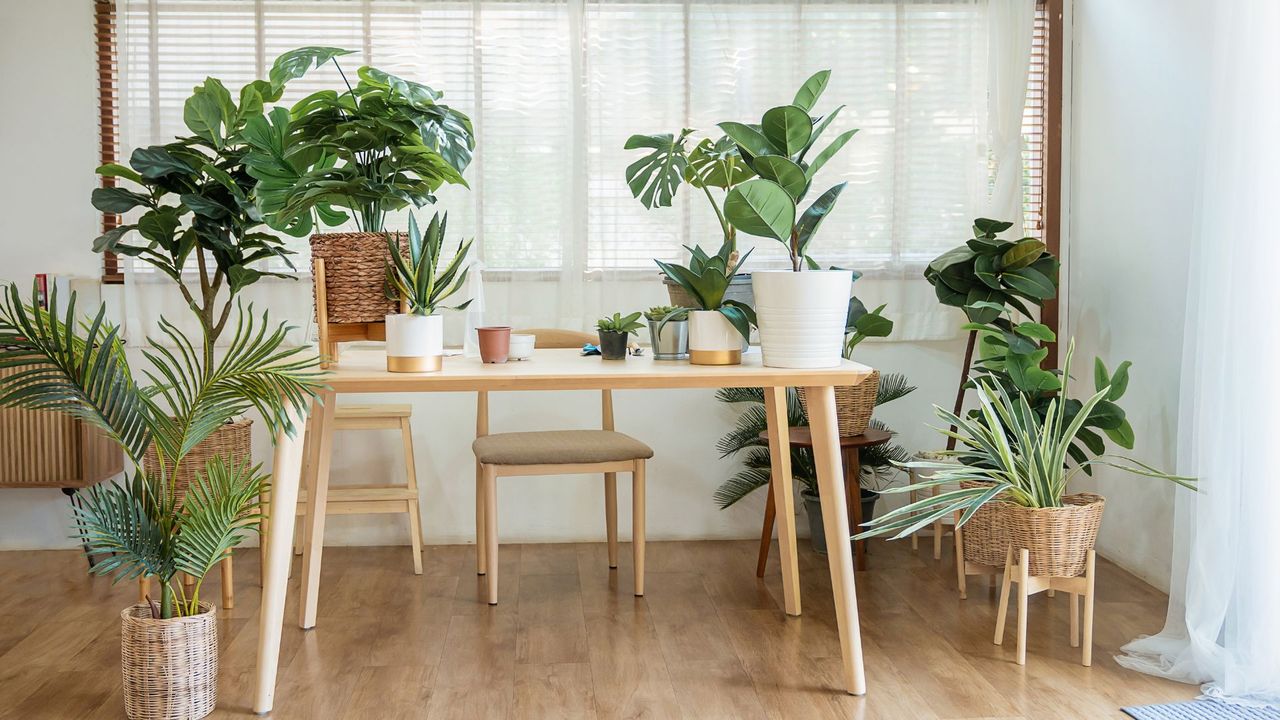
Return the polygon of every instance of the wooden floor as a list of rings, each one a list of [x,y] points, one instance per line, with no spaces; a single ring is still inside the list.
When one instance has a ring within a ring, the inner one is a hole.
[[[915,555],[906,542],[871,544],[870,569],[857,578],[869,692],[861,699],[839,693],[840,663],[826,561],[801,547],[803,618],[784,617],[776,549],[765,581],[754,578],[755,542],[650,542],[647,598],[633,599],[627,550],[618,571],[608,571],[604,544],[503,545],[500,606],[485,605],[471,546],[427,547],[424,576],[413,576],[409,548],[333,548],[326,551],[318,628],[305,632],[296,628],[297,574],[292,582],[274,718],[467,718],[787,718],[949,719],[954,718],[1121,718],[1120,706],[1191,698],[1198,690],[1120,669],[1111,657],[1125,640],[1160,629],[1165,596],[1108,563],[1100,564],[1094,668],[1083,668],[1068,643],[1066,599],[1031,599],[1028,664],[1016,666],[1013,633],[1002,648],[991,644],[997,594],[975,578],[967,602],[956,598],[949,556],[936,563],[924,547]],[[0,552],[0,718],[124,718],[119,675],[119,610],[131,602],[135,587],[88,577],[77,552]],[[250,716],[259,595],[257,550],[237,553],[237,608],[220,614],[221,672],[219,718]],[[218,598],[216,572],[203,594]]]

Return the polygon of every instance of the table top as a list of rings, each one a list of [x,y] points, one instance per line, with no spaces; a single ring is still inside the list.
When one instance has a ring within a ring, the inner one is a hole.
[[[758,352],[744,356],[740,366],[706,366],[677,361],[657,361],[648,355],[607,362],[598,356],[582,356],[578,349],[537,349],[529,360],[508,362],[503,364],[484,364],[479,359],[456,356],[445,357],[442,371],[427,373],[394,373],[386,371],[385,354],[382,350],[346,350],[340,356],[340,362],[330,366],[323,381],[336,392],[421,392],[531,390],[637,389],[801,386],[814,387],[857,384],[873,371],[867,366],[846,360],[838,367],[821,369],[792,369],[763,367]]]

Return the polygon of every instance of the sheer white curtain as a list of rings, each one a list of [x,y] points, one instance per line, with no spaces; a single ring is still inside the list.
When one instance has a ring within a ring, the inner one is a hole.
[[[732,119],[756,122],[766,108],[789,101],[802,80],[820,68],[834,71],[819,111],[847,105],[829,134],[857,126],[861,132],[815,179],[815,187],[850,182],[814,251],[820,261],[864,270],[856,289],[867,303],[888,302],[899,340],[948,337],[958,325],[919,276],[923,263],[969,236],[970,222],[987,205],[994,166],[1005,190],[1012,181],[1008,219],[1022,217],[1016,198],[1022,160],[1018,135],[1035,0],[203,0],[119,0],[123,152],[183,133],[181,101],[208,74],[233,87],[265,74],[276,54],[304,44],[337,45],[354,51],[349,66],[369,63],[444,90],[445,100],[473,116],[479,141],[475,161],[466,174],[472,190],[448,188],[437,207],[450,213],[450,228],[474,236],[485,268],[486,320],[521,326],[588,327],[601,313],[644,308],[667,299],[651,258],[680,258],[685,244],[719,245],[719,232],[705,199],[684,190],[673,208],[648,211],[627,190],[623,169],[637,157],[622,145],[632,133],[677,132],[685,126],[716,134],[715,122]],[[306,318],[310,296],[306,279],[296,285],[269,279],[251,291],[291,316]],[[291,86],[284,102],[342,82],[328,67]],[[780,266],[785,254],[779,244],[761,241],[748,269]],[[989,97],[999,98],[999,123],[990,120]],[[305,241],[297,242],[301,269],[306,269]]]
[[[988,27],[988,90],[987,97],[992,153],[992,178],[990,194],[985,205],[984,217],[1012,219],[1021,217],[1023,202],[1023,122],[1029,71],[1027,60],[1032,48],[1036,7],[1035,0],[998,0],[990,4]]]
[[[1280,350],[1280,305],[1274,293],[1274,269],[1280,260],[1280,245],[1272,210],[1280,188],[1280,95],[1269,91],[1280,72],[1280,48],[1273,37],[1280,26],[1280,6],[1266,0],[1215,3],[1216,25],[1209,127],[1201,177],[1203,186],[1191,257],[1179,427],[1179,472],[1200,477],[1199,493],[1180,491],[1176,501],[1174,563],[1168,619],[1162,633],[1130,642],[1117,660],[1124,666],[1186,682],[1205,683],[1205,693],[1244,703],[1280,704],[1280,571],[1275,542],[1276,509],[1280,504],[1274,448],[1280,433],[1280,379],[1271,367]]]

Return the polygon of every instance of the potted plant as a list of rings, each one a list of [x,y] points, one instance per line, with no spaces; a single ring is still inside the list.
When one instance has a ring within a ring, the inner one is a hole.
[[[639,320],[641,313],[637,311],[626,316],[616,313],[611,317],[607,316],[598,320],[596,325],[600,342],[600,350],[604,360],[625,360],[627,355],[627,347],[629,336],[637,333],[639,329],[643,327]]]
[[[766,430],[763,391],[759,388],[725,388],[716,393],[721,402],[746,405],[733,430],[720,439],[716,447],[723,457],[741,454],[744,467],[718,487],[714,496],[721,509],[727,508],[755,490],[769,484],[771,464],[768,446],[759,436]],[[874,518],[875,506],[881,492],[891,484],[898,472],[899,464],[910,460],[910,453],[899,444],[891,443],[859,448],[862,518]],[[799,484],[810,526],[811,543],[815,551],[826,553],[826,548],[813,455],[809,448],[791,447],[791,465],[793,477]],[[879,406],[905,396],[915,390],[900,373],[889,373],[876,387],[875,405]],[[793,427],[808,426],[807,415],[795,389],[788,389],[788,424]],[[887,426],[873,419],[870,426],[892,432]]]
[[[435,193],[443,184],[467,185],[461,174],[470,162],[475,142],[469,117],[439,101],[443,94],[425,85],[405,80],[371,67],[360,67],[356,84],[342,91],[322,90],[298,101],[291,109],[277,107],[248,121],[244,135],[251,149],[244,159],[250,173],[257,180],[256,201],[263,216],[272,227],[300,237],[310,234],[317,225],[336,226],[353,219],[359,231],[352,233],[318,233],[311,236],[312,257],[325,260],[329,321],[335,323],[379,322],[394,309],[383,293],[383,275],[388,247],[382,234],[388,212],[435,203]],[[281,55],[272,66],[271,80],[300,77],[312,68],[331,62],[342,73],[336,58],[349,54],[346,49],[306,46]]]
[[[722,231],[722,245],[727,246],[731,265],[737,261],[736,228],[726,220],[723,208],[725,197],[737,185],[755,176],[740,153],[737,144],[725,134],[715,139],[703,138],[689,150],[687,146],[694,131],[687,128],[678,133],[646,135],[640,134],[630,136],[624,146],[627,150],[642,149],[651,151],[627,167],[626,180],[633,194],[646,208],[669,207],[681,184],[687,184],[701,191],[714,213]],[[753,307],[750,273],[736,273],[731,276],[724,297]],[[664,274],[663,278],[672,304],[679,307],[690,307],[696,303],[683,287]]]
[[[863,434],[869,425],[874,407],[879,404],[877,387],[880,380],[880,372],[874,371],[857,385],[834,387],[837,410],[837,429],[841,438]],[[845,325],[845,338],[842,352],[844,359],[851,359],[855,347],[868,337],[887,337],[892,331],[894,323],[881,314],[886,306],[882,304],[872,311],[868,311],[862,301],[852,296],[848,303]],[[797,388],[798,394],[807,414],[807,401],[803,388]]]
[[[738,146],[740,155],[757,176],[734,186],[725,197],[724,214],[727,221],[743,233],[777,240],[787,246],[791,271],[756,271],[752,276],[756,312],[760,322],[760,342],[765,366],[793,368],[820,368],[840,365],[846,307],[853,273],[839,269],[822,270],[809,254],[809,246],[823,221],[831,212],[846,183],[842,182],[821,193],[803,212],[799,209],[815,176],[858,131],[852,129],[840,134],[812,158],[808,157],[823,132],[839,114],[840,107],[820,118],[809,114],[829,81],[830,70],[817,72],[802,85],[792,102],[766,111],[758,126],[726,121],[718,125]]]
[[[76,315],[74,294],[64,314],[54,291],[46,311],[35,300],[24,305],[15,286],[9,286],[0,297],[0,366],[23,369],[0,377],[0,402],[9,406],[65,412],[97,426],[117,442],[136,469],[125,480],[78,490],[72,530],[96,561],[89,571],[119,581],[153,576],[160,581],[160,595],[121,611],[124,704],[129,718],[193,719],[206,716],[216,706],[217,648],[216,609],[200,597],[203,577],[258,524],[257,500],[269,477],[258,466],[211,457],[180,498],[176,481],[186,458],[228,419],[254,409],[261,413],[273,436],[280,430],[294,432],[287,409],[302,413],[321,387],[314,357],[302,357],[303,348],[285,346],[288,327],[269,328],[269,318],[241,312],[225,355],[212,363],[169,322],[161,320],[166,345],[150,338],[143,356],[152,385],[140,388],[129,366],[118,329],[107,322],[105,305],[91,321]],[[181,572],[196,579],[189,593],[177,576]],[[143,463],[149,449],[162,460],[155,464]]]
[[[731,262],[732,248],[725,243],[715,256],[709,256],[697,246],[688,249],[691,255],[689,266],[655,260],[664,275],[682,287],[694,301],[693,305],[674,309],[658,323],[659,332],[673,318],[687,315],[689,326],[689,359],[692,364],[717,365],[735,365],[741,362],[742,348],[749,338],[751,326],[755,324],[755,314],[752,308],[740,301],[726,298],[725,294],[734,275],[750,253],[746,253],[736,262]]]
[[[1087,553],[1094,547],[1105,500],[1091,494],[1067,495],[1067,485],[1075,475],[1093,465],[1105,465],[1138,475],[1160,478],[1194,490],[1195,478],[1172,475],[1132,459],[1102,453],[1077,463],[1069,452],[1091,411],[1112,392],[1110,378],[1101,381],[1096,393],[1082,402],[1079,411],[1069,418],[1065,396],[1052,400],[1044,417],[1035,412],[1024,395],[1009,392],[988,378],[978,378],[979,417],[963,417],[935,406],[937,417],[958,429],[953,431],[961,447],[945,453],[960,463],[921,461],[906,463],[906,467],[929,472],[924,481],[887,492],[909,492],[930,489],[939,485],[960,485],[959,489],[925,497],[868,522],[857,538],[886,535],[902,538],[939,518],[959,513],[958,526],[962,526],[984,508],[991,507],[1008,548],[1029,550],[1030,576],[1075,577],[1084,571]],[[1069,376],[1074,343],[1065,355],[1064,374]]]
[[[397,235],[386,234],[388,262],[385,271],[385,289],[388,299],[399,301],[406,312],[386,315],[387,369],[392,372],[427,372],[441,370],[443,357],[443,317],[437,313],[443,302],[464,288],[470,267],[463,265],[472,246],[472,240],[460,241],[451,258],[440,268],[448,215],[435,214],[423,236],[411,211],[408,226],[408,258],[403,257]],[[469,300],[449,309],[460,310],[469,306]]]
[[[655,360],[688,360],[688,311],[672,306],[653,306],[644,313],[647,321]]]

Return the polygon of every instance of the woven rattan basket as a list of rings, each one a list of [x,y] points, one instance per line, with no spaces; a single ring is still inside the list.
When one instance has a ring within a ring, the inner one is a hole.
[[[874,371],[860,383],[853,386],[838,386],[834,388],[837,414],[837,425],[839,436],[846,437],[861,435],[866,431],[875,407],[880,375],[878,371]],[[808,406],[803,388],[797,388],[797,394],[808,416]]]
[[[199,615],[161,620],[153,619],[149,604],[138,604],[121,611],[123,692],[127,716],[133,720],[194,720],[205,717],[215,709],[217,698],[218,652],[216,610],[211,604],[201,602]]]
[[[1102,497],[1091,493],[1080,493],[1062,498],[1064,506],[1055,508],[1028,508],[1007,502],[993,503],[1001,516],[999,523],[1007,534],[1009,545],[1016,551],[1024,548],[1029,551],[1029,576],[1075,577],[1084,573],[1089,549],[1094,547],[1102,518],[1105,501]]]
[[[1000,507],[1011,503],[990,502],[986,504],[975,513],[963,527],[962,531],[964,560],[976,564],[997,567],[1004,567],[1009,544],[1008,534],[1004,529],[1002,524],[1004,517]],[[961,481],[960,488],[981,487],[985,483]]]
[[[176,497],[180,500],[185,497],[186,490],[197,472],[203,473],[208,461],[215,457],[222,457],[226,463],[242,463],[251,457],[251,434],[252,420],[244,418],[222,426],[194,448],[185,456],[179,466],[176,481]],[[149,447],[144,457],[144,471],[150,475],[159,463],[154,447]]]
[[[385,285],[388,254],[386,233],[323,233],[314,235],[310,239],[312,258],[324,260],[325,276],[326,310],[329,324],[384,322],[386,315],[397,312],[397,304],[386,297]],[[395,233],[403,252],[408,252],[404,233]]]

